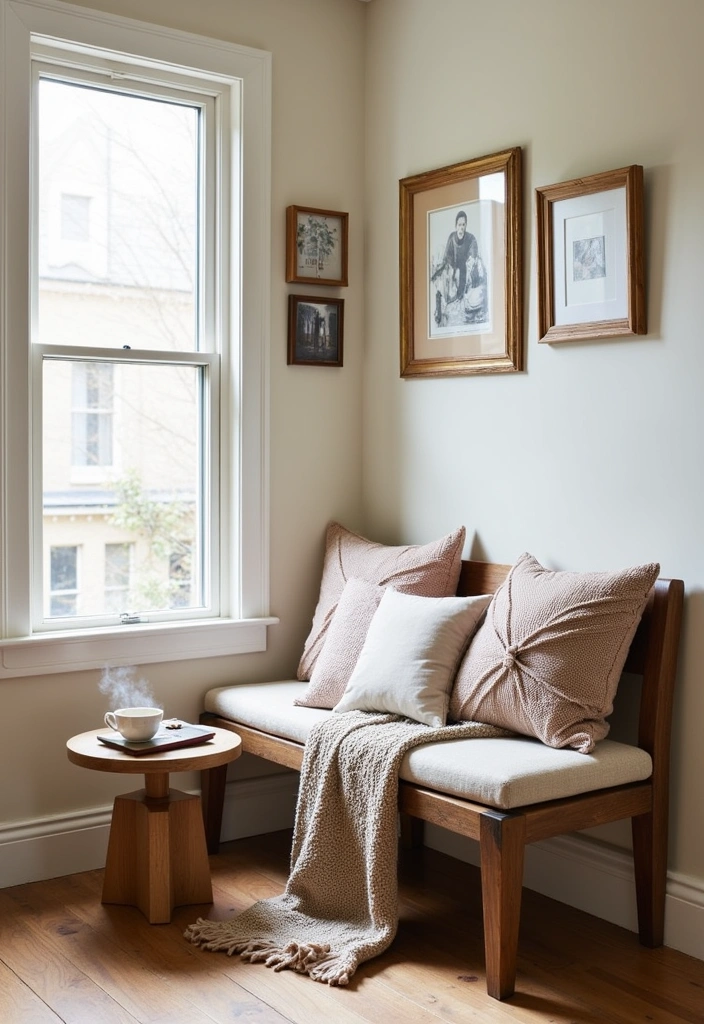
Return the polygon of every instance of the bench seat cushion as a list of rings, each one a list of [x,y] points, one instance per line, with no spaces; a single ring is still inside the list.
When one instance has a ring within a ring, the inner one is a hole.
[[[440,792],[506,810],[647,779],[653,770],[650,756],[640,748],[607,739],[599,741],[589,755],[568,748],[558,749],[547,746],[537,739],[517,736],[502,738],[458,739],[418,746],[407,753],[401,765],[400,778]],[[313,724],[330,716],[333,712],[321,709],[294,706],[294,698],[303,696],[307,683],[288,681],[234,685],[212,689],[205,695],[205,710],[223,718],[303,744]]]

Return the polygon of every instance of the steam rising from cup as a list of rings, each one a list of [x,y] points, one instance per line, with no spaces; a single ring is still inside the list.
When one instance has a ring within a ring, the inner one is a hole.
[[[108,696],[110,708],[145,707],[161,707],[161,704],[155,702],[152,690],[149,684],[145,679],[138,677],[133,667],[119,667],[117,668],[106,668],[103,672],[99,685],[100,692]]]

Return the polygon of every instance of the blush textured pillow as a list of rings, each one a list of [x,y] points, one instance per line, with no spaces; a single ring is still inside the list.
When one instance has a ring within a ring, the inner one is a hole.
[[[320,593],[311,628],[298,668],[298,680],[309,679],[326,638],[326,634],[347,580],[354,577],[382,586],[390,585],[404,593],[430,597],[444,597],[455,595],[460,573],[462,550],[465,538],[465,528],[461,527],[439,540],[423,545],[401,546],[388,546],[373,542],[346,529],[338,523],[328,525]]]
[[[610,730],[607,722],[630,645],[660,567],[653,563],[614,572],[572,572],[547,570],[528,553],[522,555],[492,599],[485,620],[473,638],[458,671],[451,699],[449,717],[453,720],[477,720],[537,737],[550,747],[572,747],[587,754]]]
[[[328,709],[332,709],[341,698],[354,669],[365,641],[372,620],[386,588],[352,577],[346,583],[327,631],[327,636],[314,666],[309,683],[304,695],[294,701],[294,705]]]
[[[358,710],[384,712],[402,715],[433,727],[445,726],[450,690],[461,657],[480,619],[491,599],[490,595],[467,597],[429,598],[404,594],[388,587],[384,592],[370,625],[365,642],[341,700],[334,708],[335,712]]]

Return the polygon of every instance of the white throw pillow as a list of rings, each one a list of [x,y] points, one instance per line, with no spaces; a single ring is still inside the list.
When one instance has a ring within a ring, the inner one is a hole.
[[[360,710],[398,714],[434,727],[445,726],[450,691],[458,665],[470,639],[491,599],[491,595],[438,598],[409,595],[387,588],[371,621],[363,647],[342,698],[333,710],[337,712]]]

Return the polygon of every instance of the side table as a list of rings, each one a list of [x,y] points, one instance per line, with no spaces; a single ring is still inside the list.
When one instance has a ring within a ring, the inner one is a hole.
[[[102,903],[137,906],[151,923],[168,923],[175,906],[212,902],[212,887],[200,797],[169,788],[169,772],[200,771],[225,765],[241,755],[241,739],[230,731],[214,728],[215,737],[201,745],[140,756],[128,754],[98,742],[97,735],[106,732],[104,728],[76,735],[67,741],[67,755],[71,762],[85,768],[123,774],[144,774],[145,788],[115,798],[108,846],[102,897]]]

